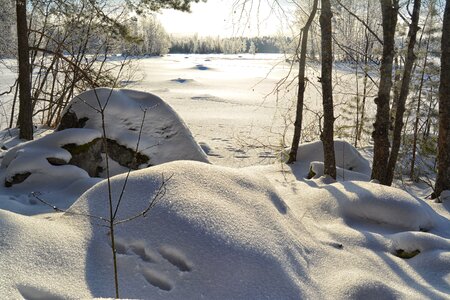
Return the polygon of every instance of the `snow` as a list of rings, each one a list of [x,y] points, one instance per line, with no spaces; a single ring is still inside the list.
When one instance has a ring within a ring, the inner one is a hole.
[[[130,176],[118,218],[123,219],[138,213],[144,209],[161,182],[161,175],[172,176],[166,187],[168,192],[147,217],[118,226],[119,243],[122,247],[119,263],[123,270],[123,297],[144,297],[151,293],[156,298],[196,298],[199,294],[206,298],[236,299],[253,298],[289,298],[308,294],[307,280],[300,282],[295,275],[297,271],[307,268],[304,262],[294,263],[290,266],[285,265],[293,256],[301,258],[301,249],[291,241],[303,239],[293,233],[284,235],[284,216],[289,209],[267,180],[252,172],[187,161],[178,161],[135,172]],[[105,195],[106,183],[102,182],[86,193],[71,207],[70,211],[106,217],[107,208]],[[119,175],[113,179],[113,199],[118,198],[125,175]],[[107,255],[108,249],[106,230],[94,227],[94,231],[103,241],[103,250]],[[102,293],[108,293],[112,287],[107,287]],[[96,266],[95,271],[102,267]]]
[[[367,221],[370,221],[416,231],[423,230],[427,231],[433,228],[433,211],[423,200],[417,199],[405,192],[398,189],[384,186],[379,184],[364,182],[346,182],[343,184],[332,184],[323,188],[334,194],[346,195],[345,199],[341,197],[336,197],[343,217],[354,218],[360,218]]]
[[[82,227],[75,227],[67,222],[62,222],[57,216],[53,216],[49,219],[23,216],[1,209],[0,214],[0,250],[1,254],[0,261],[0,267],[2,271],[0,277],[0,293],[4,299],[52,299],[85,298],[91,296],[84,274],[85,270],[84,265],[87,254],[85,250],[88,246],[89,231]]]
[[[149,59],[142,62],[143,67],[152,67],[146,78],[134,88],[157,94],[172,106],[187,123],[176,123],[186,134],[188,146],[212,162],[179,160],[155,153],[162,160],[160,164],[130,173],[118,214],[119,221],[138,214],[146,208],[165,178],[167,192],[145,216],[116,226],[116,240],[121,298],[159,299],[450,299],[450,219],[449,192],[443,192],[441,204],[424,199],[429,190],[416,186],[417,190],[386,187],[369,181],[371,164],[350,144],[339,140],[335,141],[338,181],[323,176],[323,154],[321,142],[302,143],[298,151],[298,161],[292,166],[279,162],[268,164],[266,159],[279,157],[276,149],[259,147],[267,142],[260,137],[278,137],[269,129],[278,126],[271,118],[274,107],[254,100],[265,93],[281,72],[282,66],[263,84],[252,89],[247,87],[259,80],[271,59],[259,59],[257,55],[244,58],[207,56],[169,56],[162,59]],[[14,130],[0,137],[0,142],[7,150],[0,152],[0,284],[0,295],[6,299],[68,299],[114,297],[110,237],[103,221],[79,215],[108,216],[107,181],[90,177],[80,169],[46,164],[48,156],[69,160],[71,156],[60,146],[66,143],[83,143],[101,135],[98,125],[91,117],[85,129],[70,129],[53,133],[39,133],[34,142],[22,143]],[[136,136],[125,133],[122,118],[139,127],[142,120],[142,107],[149,107],[146,119],[154,124],[168,122],[173,110],[158,97],[126,90],[112,92],[116,99],[108,104],[107,132],[132,148],[136,147]],[[14,173],[32,169],[39,174],[9,188],[3,187],[4,179]],[[121,174],[111,178],[113,201],[117,201],[127,175]],[[69,212],[56,214],[32,196],[30,192]],[[175,143],[161,149],[181,155],[191,151]],[[410,259],[398,257],[398,251],[418,254]],[[234,70],[235,78],[225,79],[224,69]],[[82,100],[77,109],[91,114]],[[241,141],[253,144],[253,153]],[[87,92],[85,98],[92,101],[92,92]],[[180,83],[171,79],[191,79]],[[311,169],[316,175],[307,180]],[[100,93],[110,94],[108,90],[99,89]],[[148,138],[147,145],[156,142]],[[260,160],[267,165],[254,164]]]
[[[102,131],[102,119],[99,111],[104,108],[105,127],[106,137],[114,140],[126,147],[135,150],[139,142],[138,152],[146,155],[150,158],[149,165],[155,165],[174,160],[185,159],[208,162],[207,157],[193,138],[191,133],[185,124],[173,109],[159,97],[150,93],[124,89],[118,90],[112,90],[108,88],[99,88],[82,93],[74,98],[63,113],[68,111],[75,112],[78,119],[88,118],[84,127]],[[142,135],[139,141],[140,132]]]
[[[82,145],[102,136],[100,132],[92,129],[69,129],[64,131],[51,133],[32,141],[20,143],[7,151],[4,155],[0,165],[0,208],[28,215],[51,211],[51,208],[39,203],[31,193],[35,193],[43,196],[54,205],[63,209],[68,207],[85,191],[100,180],[100,178],[90,178],[87,172],[75,166],[67,164],[63,165],[53,165],[46,159],[51,158],[59,159],[67,163],[71,158],[70,152],[60,147],[69,144]],[[7,182],[11,182],[16,174],[32,173],[22,182],[9,187],[3,186]]]

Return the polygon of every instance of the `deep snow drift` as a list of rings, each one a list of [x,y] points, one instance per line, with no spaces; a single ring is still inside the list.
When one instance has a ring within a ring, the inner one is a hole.
[[[189,161],[175,161],[131,173],[119,211],[118,221],[140,213],[146,208],[165,179],[166,194],[146,216],[116,226],[121,297],[155,299],[175,298],[180,299],[287,299],[310,298],[340,299],[357,298],[392,299],[446,298],[450,291],[450,238],[448,214],[440,215],[424,202],[400,190],[368,182],[348,181],[324,184],[322,178],[309,180],[302,177],[302,172],[307,172],[312,160],[303,160],[289,169],[285,164],[236,169]],[[102,181],[89,190],[72,205],[67,214],[26,217],[2,210],[2,240],[0,247],[0,267],[9,274],[18,272],[19,276],[1,276],[0,294],[8,298],[45,298],[112,297],[114,289],[108,231],[100,220],[77,216],[72,213],[107,217],[107,182]],[[117,201],[127,175],[112,177],[113,199]],[[299,153],[319,152],[320,142],[299,147]],[[359,157],[353,149],[345,154],[351,162]],[[365,164],[362,157],[360,162],[350,165],[364,171]],[[417,256],[407,259],[398,256],[412,254]],[[30,277],[29,269],[34,270]]]

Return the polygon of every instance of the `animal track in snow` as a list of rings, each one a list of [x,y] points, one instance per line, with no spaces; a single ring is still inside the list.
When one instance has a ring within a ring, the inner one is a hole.
[[[134,256],[137,263],[137,269],[148,283],[155,287],[165,291],[169,291],[173,288],[175,283],[178,278],[182,278],[181,272],[183,273],[192,271],[193,265],[184,254],[183,252],[172,246],[166,245],[159,246],[156,251],[151,250],[146,244],[145,241],[139,240],[127,240],[120,237],[116,237],[116,250],[119,255],[117,259],[122,259],[126,256],[127,257]]]
[[[45,300],[43,299],[50,300],[60,300],[65,299],[62,297],[54,294],[48,291],[46,291],[30,286],[22,285],[20,285],[17,287],[20,294],[25,300]]]
[[[142,274],[147,281],[148,282],[154,286],[166,291],[170,291],[173,287],[172,284],[166,276],[162,273],[152,269],[145,267],[143,268],[142,269]]]
[[[141,258],[143,261],[148,262],[154,262],[157,260],[147,253],[145,246],[143,243],[136,243],[130,245],[130,250]]]
[[[185,272],[190,272],[192,269],[192,265],[187,259],[183,253],[177,249],[173,247],[167,246],[161,246],[158,250],[162,257],[166,259],[168,262],[177,267],[180,271]]]

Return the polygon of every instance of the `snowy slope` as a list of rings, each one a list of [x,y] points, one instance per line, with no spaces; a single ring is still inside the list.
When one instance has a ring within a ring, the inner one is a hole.
[[[287,206],[269,182],[259,175],[243,170],[239,170],[186,161],[179,161],[135,172],[131,175],[120,210],[119,219],[131,216],[143,210],[159,185],[163,174],[172,177],[167,184],[167,194],[148,216],[119,226],[117,234],[120,247],[119,265],[122,269],[121,277],[124,297],[195,299],[203,297],[207,299],[255,299],[260,298],[285,299],[310,295],[315,284],[306,275],[307,265],[303,257],[307,250],[303,245],[305,238],[301,230],[286,231],[285,223],[292,217]],[[86,193],[71,207],[70,211],[105,216],[107,210],[106,183],[102,182]],[[94,228],[95,234],[108,266],[111,267],[106,231],[100,228]],[[118,197],[125,175],[113,178],[114,198]],[[112,287],[107,285],[102,287],[91,286],[100,295],[111,295]],[[102,266],[88,266],[97,272]],[[106,282],[111,282],[109,277],[103,278]]]
[[[348,181],[328,185],[319,180],[298,180],[292,172],[282,172],[281,165],[236,169],[189,161],[176,161],[131,173],[119,211],[118,220],[125,219],[144,210],[161,185],[162,178],[172,178],[166,183],[167,193],[145,217],[116,226],[119,273],[122,297],[150,299],[296,299],[301,298],[320,299],[389,299],[393,298],[414,299],[447,299],[450,292],[450,223],[447,216],[439,215],[425,202],[396,189],[366,182]],[[70,209],[68,214],[48,220],[20,216],[3,211],[2,229],[10,237],[20,229],[24,237],[20,243],[32,248],[35,243],[52,253],[52,263],[40,258],[42,250],[33,252],[11,251],[15,240],[0,245],[3,269],[12,270],[20,260],[17,279],[2,277],[4,284],[0,286],[0,294],[18,297],[21,293],[38,290],[65,298],[77,298],[80,294],[95,297],[113,297],[112,263],[107,230],[101,221],[70,215],[76,213],[107,217],[107,185],[104,180],[86,192]],[[57,269],[64,271],[70,263],[75,286],[64,290],[66,275],[58,278]],[[126,176],[118,175],[112,179],[113,199],[117,200]],[[42,267],[46,276],[30,277],[23,272],[29,262],[35,262],[37,271]],[[70,229],[74,231],[62,239],[64,249],[54,254],[55,237]],[[399,250],[409,253],[419,250],[418,255],[407,260],[396,256]],[[51,264],[50,270],[45,269],[46,264]],[[47,232],[39,233],[44,226]]]

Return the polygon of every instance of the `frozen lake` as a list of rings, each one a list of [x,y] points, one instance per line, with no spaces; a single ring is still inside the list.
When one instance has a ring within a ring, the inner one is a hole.
[[[132,75],[126,74],[122,83],[123,87],[154,93],[170,104],[184,120],[213,163],[222,165],[239,167],[273,162],[283,145],[290,145],[296,96],[297,66],[291,67],[282,54],[261,54],[225,55],[221,54],[199,55],[172,54],[162,57],[155,57],[135,59]],[[317,66],[310,66],[307,73],[308,79],[305,101],[306,108],[304,114],[302,140],[318,140],[319,119],[321,116],[321,101],[319,77],[321,69]],[[339,105],[346,102],[354,87],[354,72],[338,66],[334,79],[335,90],[336,115],[339,115]],[[1,96],[0,119],[0,128],[6,128],[9,121],[12,95]],[[14,83],[15,75],[4,65],[0,65],[0,91],[5,91]],[[284,79],[286,83],[277,89],[277,84]],[[15,64],[10,60],[5,63],[10,66]],[[343,118],[338,118],[336,124],[342,123]]]

